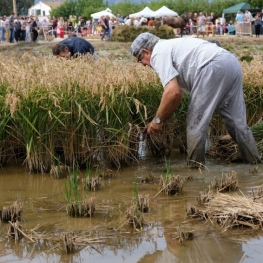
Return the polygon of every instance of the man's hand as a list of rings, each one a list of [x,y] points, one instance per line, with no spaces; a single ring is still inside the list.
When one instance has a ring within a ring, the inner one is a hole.
[[[150,135],[158,134],[161,133],[163,125],[163,123],[158,124],[154,121],[156,120],[152,120],[151,122],[146,125],[144,132]]]

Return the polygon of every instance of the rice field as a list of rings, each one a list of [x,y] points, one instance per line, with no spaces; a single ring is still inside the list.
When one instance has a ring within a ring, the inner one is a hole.
[[[1,47],[0,52],[0,164],[4,165],[16,161],[25,165],[30,172],[39,173],[48,173],[53,165],[60,163],[65,166],[85,168],[88,164],[98,164],[104,167],[122,167],[138,161],[140,157],[138,154],[139,144],[142,139],[142,130],[146,123],[152,119],[159,104],[162,92],[162,87],[157,75],[150,69],[138,64],[129,54],[130,43],[103,43],[92,41],[99,56],[99,60],[94,60],[92,56],[87,56],[72,60],[56,59],[51,54],[50,43],[44,46],[32,44],[26,47],[19,43],[16,47]],[[263,40],[256,40],[252,38],[238,38],[226,39],[220,38],[221,45],[237,55],[240,60],[243,69],[244,87],[244,94],[246,99],[248,123],[252,125],[262,119],[263,103],[262,97],[263,85],[261,80],[263,73],[262,61],[263,57],[260,45]],[[153,139],[149,143],[153,154],[157,155],[172,147],[174,138],[184,138],[185,120],[188,98],[186,97],[180,107],[166,125],[164,133],[157,143]],[[213,134],[217,136],[223,134],[225,130],[221,120],[216,115],[211,124]],[[251,63],[241,59],[246,56],[252,56]]]

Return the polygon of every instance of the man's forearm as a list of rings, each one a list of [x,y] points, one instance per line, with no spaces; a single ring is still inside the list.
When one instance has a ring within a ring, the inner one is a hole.
[[[164,90],[160,104],[156,113],[156,116],[162,120],[163,121],[165,121],[170,118],[183,99],[183,93],[179,87],[176,79],[173,79],[166,85]]]

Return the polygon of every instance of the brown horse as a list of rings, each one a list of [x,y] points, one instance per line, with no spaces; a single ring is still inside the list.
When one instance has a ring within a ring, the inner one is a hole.
[[[165,17],[162,18],[162,25],[167,25],[172,27],[173,28],[179,28],[180,30],[181,37],[182,37],[184,28],[185,28],[187,23],[188,23],[189,20],[188,13],[186,12],[180,16],[176,17],[169,16]]]

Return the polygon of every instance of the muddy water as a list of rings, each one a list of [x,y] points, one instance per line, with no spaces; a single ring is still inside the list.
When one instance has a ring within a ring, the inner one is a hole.
[[[0,262],[99,262],[116,263],[120,262],[135,263],[184,262],[219,263],[226,262],[237,263],[262,262],[263,253],[261,248],[263,244],[263,236],[262,231],[254,232],[248,229],[235,229],[222,233],[203,221],[186,219],[184,206],[188,203],[196,205],[196,198],[199,192],[205,190],[213,179],[221,176],[222,172],[236,171],[239,179],[239,187],[244,194],[248,194],[253,187],[263,184],[263,165],[259,166],[258,172],[252,175],[248,173],[254,166],[242,164],[229,164],[212,160],[207,161],[207,168],[201,171],[188,169],[184,158],[175,152],[171,157],[170,165],[174,174],[193,179],[185,181],[183,194],[177,196],[169,197],[160,194],[153,198],[158,192],[158,180],[163,171],[164,163],[160,163],[160,159],[145,159],[138,165],[118,171],[118,176],[110,180],[103,180],[103,186],[98,192],[82,192],[83,195],[95,196],[96,202],[96,212],[93,218],[72,218],[67,216],[65,210],[66,202],[64,196],[65,179],[56,180],[47,175],[35,175],[27,174],[25,168],[6,167],[0,169],[0,207],[11,205],[16,200],[22,201],[24,206],[22,227],[26,233],[41,224],[41,233],[48,238],[41,239],[40,231],[38,241],[33,243],[25,239],[15,242],[6,238],[8,223],[0,223]],[[151,171],[155,177],[155,184],[138,184],[139,194],[150,194],[150,212],[144,216],[148,224],[143,231],[136,231],[124,223],[125,212],[132,196],[133,182],[138,182],[138,178],[147,176]],[[69,255],[59,248],[58,243],[61,235],[72,231],[76,236],[92,240],[89,244],[85,243],[77,248],[77,252]],[[177,241],[177,226],[193,231],[195,238],[182,244]],[[84,185],[80,181],[78,190],[82,191]],[[80,177],[85,173],[81,170]]]

